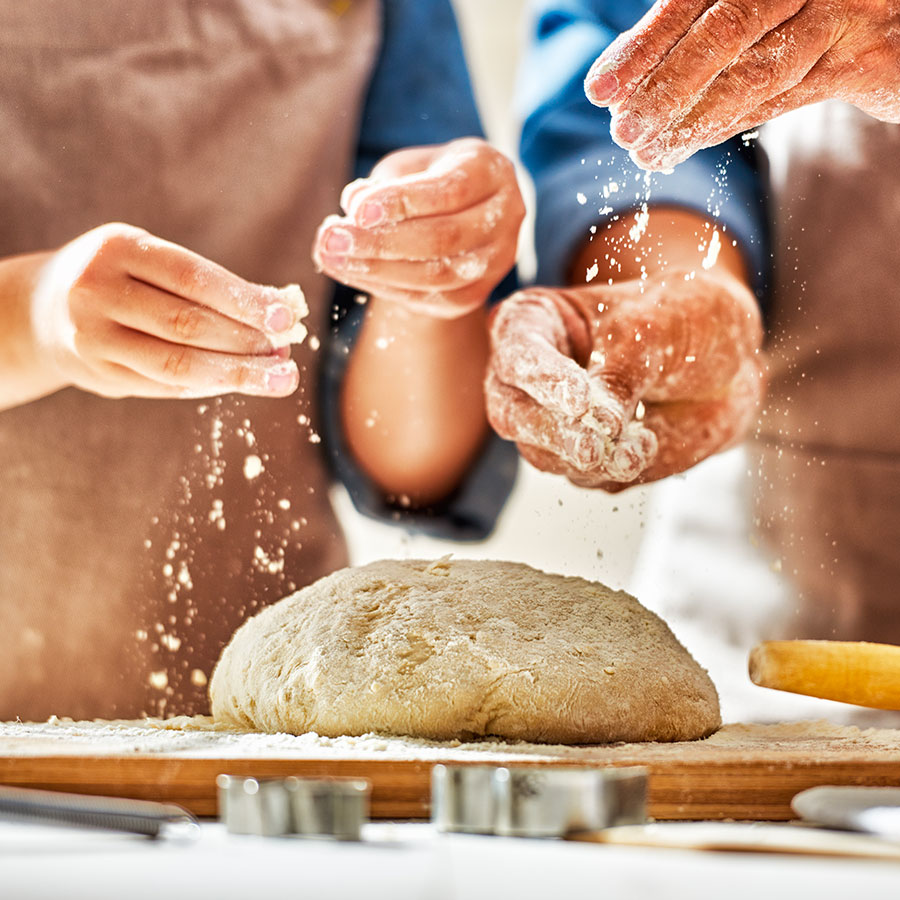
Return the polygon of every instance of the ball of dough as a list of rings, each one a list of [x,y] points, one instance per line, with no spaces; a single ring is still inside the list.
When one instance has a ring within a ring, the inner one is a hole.
[[[716,691],[711,681],[662,620],[626,593],[580,578],[550,574],[513,562],[448,560],[385,560],[336,572],[278,602],[242,625],[224,650],[210,683],[213,717],[268,732],[317,733],[324,736],[357,735],[372,732],[444,740],[491,736],[529,741],[584,744],[620,741],[676,741],[706,737],[721,725]]]

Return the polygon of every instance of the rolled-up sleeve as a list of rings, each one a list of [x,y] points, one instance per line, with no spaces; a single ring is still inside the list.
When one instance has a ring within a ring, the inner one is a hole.
[[[582,83],[592,63],[619,33],[635,24],[652,4],[643,0],[538,0],[532,3],[529,44],[521,69],[517,105],[522,121],[520,155],[535,184],[537,207],[534,235],[538,261],[537,281],[544,284],[567,284],[573,258],[598,223],[634,214],[644,203],[689,208],[715,220],[724,238],[735,241],[746,261],[760,299],[764,297],[770,263],[764,186],[756,150],[739,137],[696,154],[669,174],[643,173],[610,138],[610,112],[589,104]]]

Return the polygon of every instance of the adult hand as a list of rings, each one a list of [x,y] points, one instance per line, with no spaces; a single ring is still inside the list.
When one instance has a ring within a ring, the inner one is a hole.
[[[306,309],[290,288],[282,290],[252,284],[196,254],[135,227],[118,223],[103,225],[73,240],[46,260],[38,277],[31,305],[32,332],[41,356],[58,369],[62,382],[108,397],[194,398],[234,392],[270,396],[286,396],[298,387],[299,373],[286,345]]]
[[[575,484],[613,491],[685,470],[715,452],[744,437],[755,416],[763,391],[763,369],[759,351],[762,337],[760,318],[753,294],[736,278],[726,274],[671,274],[613,285],[559,290],[540,288],[519,292],[499,305],[491,326],[492,353],[486,381],[487,412],[492,425],[501,436],[516,442],[522,455],[539,469],[567,476]]]
[[[612,134],[616,142],[630,151],[636,163],[647,169],[669,169],[700,149],[714,145],[797,107],[829,98],[843,99],[882,121],[900,122],[900,1],[891,0],[672,0],[657,3],[633,29],[620,35],[595,62],[585,81],[586,94],[594,104],[613,108]]]
[[[437,146],[403,149],[383,158],[368,177],[349,184],[340,199],[345,216],[329,216],[320,227],[313,250],[316,263],[333,278],[376,296],[401,303],[412,310],[444,318],[461,317],[482,305],[492,290],[514,265],[524,208],[513,165],[505,156],[480,139],[468,138]]]

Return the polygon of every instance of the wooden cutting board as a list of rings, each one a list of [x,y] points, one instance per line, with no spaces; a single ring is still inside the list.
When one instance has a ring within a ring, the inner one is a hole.
[[[675,744],[626,744],[576,748],[494,742],[443,744],[377,737],[325,739],[314,736],[271,736],[214,730],[207,720],[194,719],[181,728],[161,722],[0,724],[0,784],[175,802],[204,817],[217,814],[215,778],[221,772],[258,776],[347,776],[367,778],[371,783],[373,818],[425,818],[429,815],[430,771],[435,763],[484,765],[575,766],[640,765],[649,768],[649,815],[657,819],[696,819],[785,820],[793,817],[788,804],[796,792],[819,784],[900,785],[900,731],[836,726],[823,722],[780,725],[728,725],[708,740]]]

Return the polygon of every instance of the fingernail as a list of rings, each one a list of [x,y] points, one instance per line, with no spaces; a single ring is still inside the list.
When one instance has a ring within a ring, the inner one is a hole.
[[[299,373],[295,364],[280,364],[269,369],[266,376],[266,391],[280,394],[294,389],[298,383]]]
[[[627,147],[638,142],[644,131],[644,124],[641,118],[637,114],[626,112],[619,115],[615,116],[612,122],[612,132],[614,137],[619,144]]]
[[[328,233],[325,242],[325,251],[329,254],[345,254],[351,252],[353,245],[353,240],[350,232],[341,228],[333,228]]]
[[[294,325],[294,311],[289,307],[283,304],[274,304],[268,307],[265,318],[265,324],[266,330],[276,333],[289,330]]]
[[[615,94],[618,90],[619,86],[618,78],[611,72],[607,72],[596,75],[589,75],[585,83],[585,90],[589,99],[596,104],[606,104]]]
[[[382,203],[374,201],[368,201],[363,203],[358,211],[356,218],[359,224],[364,227],[371,227],[379,224],[384,220],[386,213],[385,209]]]

